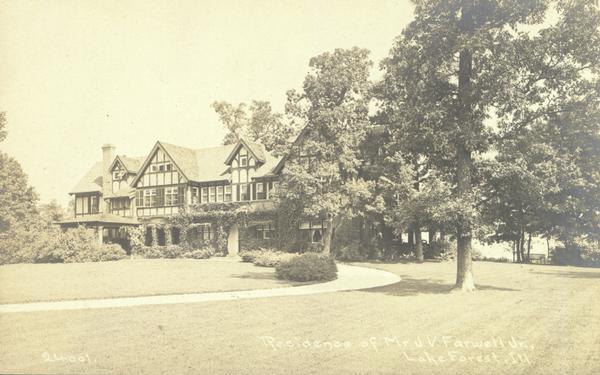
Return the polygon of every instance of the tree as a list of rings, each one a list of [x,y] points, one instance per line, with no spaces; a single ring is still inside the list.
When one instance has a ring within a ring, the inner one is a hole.
[[[290,138],[297,134],[297,128],[291,123],[284,121],[282,114],[273,111],[269,102],[253,100],[249,108],[246,104],[241,103],[236,106],[223,101],[213,103],[213,107],[219,116],[221,122],[228,130],[223,142],[225,144],[233,144],[243,138],[263,144],[267,150],[278,156],[283,154],[289,146],[290,142]]]
[[[38,210],[43,221],[49,224],[52,224],[63,219],[65,216],[65,209],[59,204],[54,200],[49,203],[41,204],[38,206]]]
[[[474,289],[471,243],[472,231],[478,219],[478,209],[482,193],[475,178],[480,175],[477,169],[483,154],[501,137],[512,137],[521,130],[541,121],[548,121],[551,116],[569,107],[567,103],[587,101],[593,91],[587,75],[593,77],[598,71],[598,10],[592,1],[555,1],[554,5],[559,14],[558,23],[543,24],[550,1],[540,0],[521,1],[467,0],[452,2],[437,0],[416,1],[415,19],[397,40],[388,58],[383,63],[388,94],[396,95],[396,101],[391,103],[415,119],[403,135],[418,142],[423,138],[430,139],[435,146],[427,152],[440,169],[446,168],[451,171],[454,193],[446,207],[457,211],[445,211],[456,220],[453,224],[457,239],[457,276],[455,289],[469,291]],[[540,30],[530,35],[526,25],[538,25]],[[439,151],[445,151],[449,157],[439,158]],[[489,119],[495,119],[495,126],[490,126]]]
[[[337,49],[312,58],[309,64],[311,71],[304,80],[302,92],[290,91],[288,97],[287,113],[295,118],[295,122],[307,124],[287,155],[282,181],[281,198],[296,202],[306,217],[324,219],[326,225],[324,236],[324,252],[330,253],[335,230],[343,217],[353,217],[356,213],[355,208],[360,206],[371,194],[372,184],[360,177],[358,173],[361,163],[359,148],[370,123],[368,111],[371,95],[370,90],[369,71],[372,64],[368,57],[369,51],[355,47],[351,49]]]
[[[6,113],[4,112],[0,112],[0,142],[4,140],[6,137],[7,133],[5,129],[4,129],[6,125]]]

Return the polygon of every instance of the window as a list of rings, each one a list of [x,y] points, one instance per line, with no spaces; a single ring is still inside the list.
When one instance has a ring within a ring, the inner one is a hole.
[[[173,245],[176,245],[180,243],[180,237],[181,233],[180,228],[176,227],[172,227],[171,230],[171,241]]]
[[[143,206],[146,207],[152,207],[157,206],[157,189],[145,189],[144,192]]]
[[[217,202],[223,202],[224,199],[223,195],[224,187],[222,186],[218,186],[217,189]]]
[[[256,185],[256,199],[259,200],[263,200],[267,198],[263,182],[258,182]]]
[[[305,221],[300,223],[299,229],[306,233],[306,237],[309,242],[314,243],[319,243],[322,241],[324,233],[324,228],[327,228],[327,222],[320,220],[312,221]]]
[[[89,213],[93,213],[92,214],[100,212],[99,211],[99,197],[97,196],[90,196],[90,199],[88,203],[89,211]]]
[[[320,243],[323,237],[323,233],[322,229],[312,229],[310,233],[310,241],[313,243]]]
[[[178,188],[176,187],[165,188],[165,204],[166,206],[170,206],[177,205],[178,203]]]
[[[212,227],[210,223],[205,223],[198,226],[199,233],[199,237],[203,240],[208,241],[212,240]]]
[[[115,171],[113,171],[113,180],[115,181],[119,181],[124,179],[125,173],[123,171],[117,170]]]
[[[172,170],[172,164],[169,162],[163,162],[161,163],[157,163],[151,164],[150,169],[151,172],[167,172]]]
[[[111,209],[114,210],[128,209],[130,206],[130,200],[127,198],[117,198],[119,199],[115,199],[111,200]]]
[[[165,230],[162,228],[156,228],[157,242],[158,245],[161,246],[165,246],[166,244],[165,234]]]
[[[231,202],[232,200],[232,189],[231,185],[229,185],[224,187],[224,201],[227,202]]]
[[[208,201],[208,188],[204,187],[201,190],[201,195],[202,193],[201,199],[201,203],[207,203]]]
[[[192,187],[192,197],[191,195],[192,202],[190,203],[195,204],[199,203],[199,189],[196,187]]]
[[[143,190],[137,190],[136,193],[136,207],[142,207],[144,206],[143,193],[144,193]]]
[[[247,156],[240,156],[240,166],[244,167],[248,165],[248,163]]]
[[[242,201],[246,201],[250,200],[250,198],[249,185],[245,184],[241,184],[240,187],[240,200]]]
[[[270,223],[265,223],[257,225],[256,228],[256,238],[259,239],[270,239],[275,237],[275,228],[273,224],[274,223],[268,222]]]
[[[216,189],[214,186],[209,188],[209,202],[214,203],[212,202],[216,202]]]
[[[150,246],[152,245],[153,235],[153,231],[152,227],[146,227],[144,242],[145,247],[146,246]]]

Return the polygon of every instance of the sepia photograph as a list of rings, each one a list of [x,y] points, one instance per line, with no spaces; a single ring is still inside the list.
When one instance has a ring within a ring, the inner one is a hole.
[[[600,375],[600,2],[593,0],[0,0],[0,375],[227,374]]]

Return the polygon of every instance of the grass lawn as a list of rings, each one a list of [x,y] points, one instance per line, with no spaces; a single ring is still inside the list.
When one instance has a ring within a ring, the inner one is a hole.
[[[0,303],[9,303],[90,298],[99,298],[205,292],[245,290],[289,286],[294,284],[275,279],[273,268],[265,268],[224,258],[214,258],[207,260],[173,259],[161,259],[151,260],[141,259],[110,262],[62,264],[21,264],[0,266]]]
[[[269,374],[273,373],[298,374],[596,374],[600,373],[600,270],[562,267],[476,262],[475,273],[479,290],[471,295],[449,293],[454,277],[454,263],[396,264],[366,264],[396,273],[404,279],[398,284],[369,290],[305,296],[176,305],[148,306],[113,309],[0,314],[0,373],[165,374]]]

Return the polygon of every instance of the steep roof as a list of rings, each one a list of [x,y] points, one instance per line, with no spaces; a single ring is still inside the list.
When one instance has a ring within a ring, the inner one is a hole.
[[[188,180],[197,181],[215,181],[228,179],[228,168],[223,162],[231,150],[231,145],[213,147],[198,149],[193,149],[162,142],[159,143]]]
[[[162,147],[184,176],[189,180],[199,182],[220,181],[229,179],[230,166],[225,164],[242,144],[263,164],[257,170],[254,177],[262,177],[275,174],[277,165],[281,162],[281,158],[275,158],[260,144],[243,140],[237,144],[197,149],[193,149],[159,141],[148,157],[129,157],[122,155],[116,156],[111,166],[119,160],[130,173],[137,173],[149,163],[149,159],[157,147]],[[102,161],[94,163],[85,175],[68,194],[95,192],[102,192]],[[134,187],[126,187],[114,193],[107,192],[104,198],[131,196]]]
[[[263,145],[256,143],[247,141],[241,138],[230,150],[229,154],[225,160],[225,164],[230,164],[241,147],[243,146],[248,149],[248,150],[259,162],[264,163],[266,162],[265,152],[266,152]]]
[[[139,169],[139,168],[144,161],[146,157],[128,157],[124,155],[119,155],[118,157],[121,161],[124,166],[129,172],[136,173]]]
[[[102,192],[102,185],[103,181],[102,176],[102,162],[95,162],[92,166],[84,176],[71,190],[69,194],[79,193],[96,192]]]

